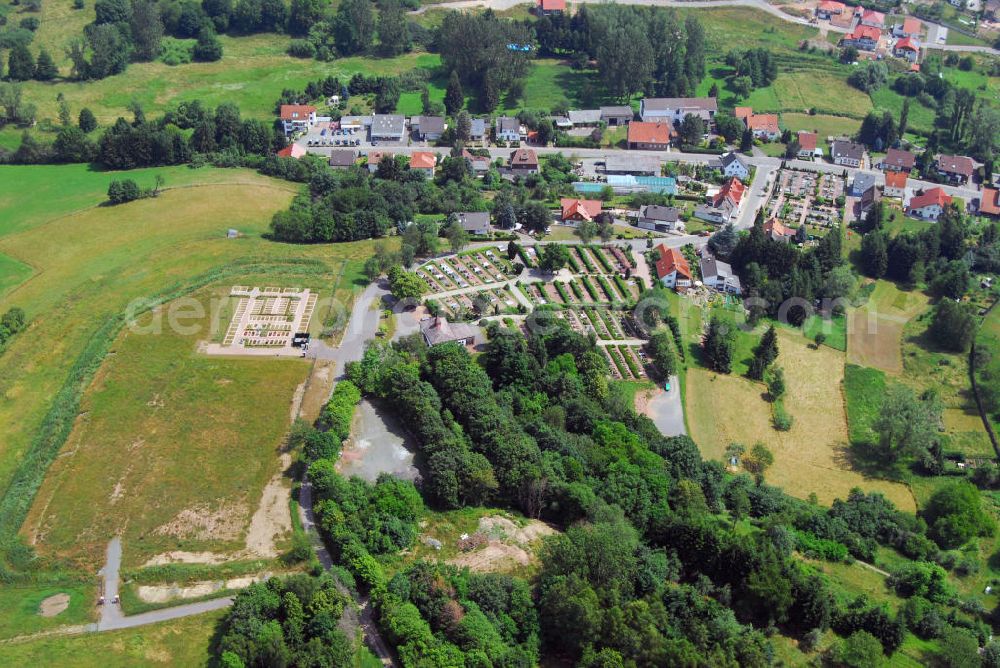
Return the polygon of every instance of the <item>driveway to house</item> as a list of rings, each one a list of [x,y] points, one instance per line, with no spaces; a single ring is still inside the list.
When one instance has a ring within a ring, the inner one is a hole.
[[[646,413],[653,421],[662,434],[669,437],[686,434],[683,409],[680,390],[679,379],[675,374],[670,379],[671,390],[665,391],[661,386],[657,387],[647,405]]]

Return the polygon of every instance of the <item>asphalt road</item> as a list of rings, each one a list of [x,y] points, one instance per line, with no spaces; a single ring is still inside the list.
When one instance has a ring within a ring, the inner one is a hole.
[[[764,0],[613,0],[617,4],[687,8],[746,7],[760,10],[787,22],[805,26],[821,28],[807,19],[787,14]],[[490,8],[496,11],[508,10],[520,4],[528,4],[521,0],[457,0],[455,1],[423,6],[411,13],[420,14],[430,9],[466,9],[478,7]],[[999,50],[986,46],[966,46],[937,44],[928,40],[927,47],[944,51],[967,52],[980,52],[996,55],[1000,54]],[[850,30],[824,21],[822,27],[828,32],[846,33]],[[589,3],[604,3],[609,0],[574,0],[574,4]],[[930,31],[935,31],[935,24],[924,21]],[[942,27],[946,34],[947,29]]]

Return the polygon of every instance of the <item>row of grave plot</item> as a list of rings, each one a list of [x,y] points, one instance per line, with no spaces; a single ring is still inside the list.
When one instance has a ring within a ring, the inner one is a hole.
[[[628,312],[615,310],[599,307],[584,307],[582,308],[568,308],[559,312],[559,316],[567,321],[573,330],[582,334],[593,332],[599,340],[619,340],[637,338],[639,336],[632,323],[632,315]]]
[[[484,316],[518,312],[518,302],[508,287],[499,287],[463,294],[449,296],[435,300],[440,310],[440,314],[449,319],[459,319],[470,316]]]
[[[564,304],[616,303],[637,298],[641,290],[634,279],[624,279],[619,276],[589,275],[580,275],[567,282],[556,280],[521,284],[522,291],[534,305],[557,304]]]
[[[511,264],[499,256],[497,251],[488,249],[455,256],[435,259],[426,263],[417,269],[417,273],[429,286],[433,292],[443,292],[472,287],[502,283],[508,279],[507,273],[511,268]]]
[[[618,345],[598,346],[603,350],[608,361],[611,377],[616,380],[636,380],[646,378],[645,364],[646,364],[645,354],[638,346]]]

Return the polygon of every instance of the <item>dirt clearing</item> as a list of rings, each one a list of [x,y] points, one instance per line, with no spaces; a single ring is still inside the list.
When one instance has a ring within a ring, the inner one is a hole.
[[[70,601],[70,596],[65,593],[59,593],[46,598],[41,602],[39,610],[39,615],[48,618],[54,617],[65,611],[69,607]]]

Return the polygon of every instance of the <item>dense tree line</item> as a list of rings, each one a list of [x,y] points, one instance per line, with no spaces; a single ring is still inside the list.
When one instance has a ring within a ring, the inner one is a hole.
[[[836,301],[849,296],[855,285],[854,275],[841,257],[841,239],[839,234],[833,233],[825,235],[815,247],[801,252],[794,244],[773,240],[764,232],[761,214],[748,234],[741,235],[728,259],[739,274],[746,294],[753,298],[748,303],[751,323],[765,315],[782,319],[796,326],[800,325],[810,313],[815,299],[827,299],[832,307],[837,307]]]
[[[543,53],[565,55],[579,54],[585,59],[596,59],[601,77],[610,92],[623,98],[642,91],[649,97],[659,96],[678,97],[692,95],[705,74],[706,43],[704,30],[697,18],[690,16],[683,20],[671,9],[608,4],[581,8],[573,14],[540,18],[536,26],[540,49]]]

